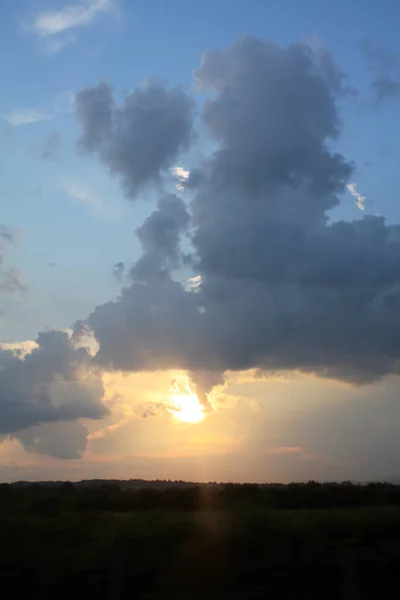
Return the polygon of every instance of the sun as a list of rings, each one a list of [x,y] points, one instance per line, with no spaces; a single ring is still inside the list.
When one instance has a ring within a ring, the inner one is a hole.
[[[174,417],[181,422],[192,423],[197,423],[204,419],[204,407],[200,402],[197,396],[194,393],[180,394],[172,394],[170,397],[171,406]]]

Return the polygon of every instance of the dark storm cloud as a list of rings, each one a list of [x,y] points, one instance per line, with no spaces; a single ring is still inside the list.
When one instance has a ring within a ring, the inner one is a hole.
[[[399,370],[400,346],[400,227],[387,226],[383,218],[370,216],[353,222],[328,223],[327,211],[338,205],[338,194],[343,191],[354,167],[332,148],[340,130],[336,99],[346,93],[347,83],[327,52],[312,52],[307,45],[297,44],[284,48],[252,38],[244,38],[225,51],[207,52],[195,76],[198,87],[209,94],[202,118],[219,149],[203,164],[194,168],[193,199],[190,206],[193,255],[191,259],[193,273],[202,277],[201,285],[194,294],[170,278],[168,271],[179,258],[179,228],[172,228],[162,211],[152,214],[139,231],[144,253],[132,270],[134,274],[150,256],[164,263],[163,278],[136,277],[116,301],[97,307],[86,321],[100,344],[96,362],[122,370],[158,369],[176,367],[188,369],[195,381],[198,375],[202,395],[207,394],[199,374],[257,367],[261,369],[297,369],[361,384]]]
[[[40,334],[37,340],[38,347],[24,356],[19,352],[0,348],[0,434],[11,434],[22,429],[43,423],[75,420],[83,417],[97,419],[108,413],[102,402],[103,388],[100,376],[91,365],[90,356],[84,348],[75,348],[67,334],[59,331],[48,331]]]
[[[371,85],[376,97],[377,104],[392,96],[400,95],[400,58],[398,54],[391,53],[376,45],[373,40],[368,38],[362,41],[360,45],[362,51],[367,61],[368,68],[373,78]]]
[[[82,135],[77,145],[91,153],[97,153],[111,172],[121,178],[123,185],[128,196],[134,198],[146,184],[159,182],[163,176],[174,163],[180,153],[188,149],[191,142],[194,103],[181,89],[169,89],[155,81],[149,81],[126,97],[121,107],[116,106],[111,88],[105,81],[94,87],[82,90],[76,95],[76,114],[82,129]]]

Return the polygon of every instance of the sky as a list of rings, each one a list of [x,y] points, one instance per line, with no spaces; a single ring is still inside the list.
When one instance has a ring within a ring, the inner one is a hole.
[[[109,478],[180,479],[202,481],[271,481],[399,479],[400,271],[399,142],[395,125],[400,116],[400,43],[397,29],[400,7],[396,0],[371,1],[259,0],[18,0],[0,3],[0,69],[3,81],[0,108],[0,481]]]

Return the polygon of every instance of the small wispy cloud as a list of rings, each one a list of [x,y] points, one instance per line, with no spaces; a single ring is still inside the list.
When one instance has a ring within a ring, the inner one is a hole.
[[[12,231],[6,226],[2,224],[0,224],[0,243],[2,239],[3,240],[9,243],[14,243],[14,235]]]
[[[90,209],[94,215],[98,217],[112,220],[118,218],[120,215],[117,209],[109,205],[99,193],[85,184],[72,180],[63,180],[62,185],[63,189],[72,200]]]
[[[118,262],[113,266],[111,274],[117,282],[121,282],[123,278],[125,270],[125,264],[121,261],[119,262]]]
[[[52,116],[37,110],[28,108],[29,109],[14,110],[7,114],[4,118],[8,123],[15,127],[28,124],[37,123],[46,120],[52,119]]]
[[[74,111],[75,96],[71,90],[68,90],[61,93],[54,99],[45,103],[42,109],[34,108],[28,108],[12,110],[3,116],[3,119],[11,125],[17,127],[41,122],[51,120],[63,115],[72,114]]]
[[[70,2],[60,9],[43,11],[35,15],[28,25],[24,25],[27,30],[37,35],[41,40],[44,50],[50,54],[56,54],[71,44],[77,41],[76,30],[89,26],[97,18],[111,11],[116,9],[116,0],[82,0],[77,2]]]
[[[12,294],[16,292],[24,293],[25,287],[21,280],[19,271],[15,268],[11,267],[6,268],[4,264],[4,259],[6,251],[6,245],[15,245],[17,240],[17,234],[4,225],[0,224],[0,293]]]
[[[48,160],[54,160],[58,161],[61,160],[61,136],[57,131],[53,131],[47,138],[44,143],[43,149],[40,154],[41,158]]]
[[[364,196],[359,192],[358,191],[355,183],[349,183],[346,187],[355,200],[355,204],[359,209],[360,210],[364,211],[366,207],[365,203],[366,201],[366,197]]]
[[[33,28],[39,35],[46,36],[53,36],[75,28],[88,26],[98,15],[111,9],[114,4],[112,0],[88,0],[66,6],[60,10],[56,11],[49,11],[38,14],[34,20]]]
[[[361,42],[360,47],[367,61],[367,67],[372,76],[371,86],[376,98],[375,106],[379,105],[388,98],[397,96],[398,97],[400,93],[400,55],[389,51],[384,48],[379,47],[372,39],[368,38]]]

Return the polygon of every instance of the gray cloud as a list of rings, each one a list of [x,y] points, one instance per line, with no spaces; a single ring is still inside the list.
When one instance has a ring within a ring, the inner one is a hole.
[[[132,270],[134,274],[153,253],[163,262],[163,278],[144,277],[136,279],[117,300],[96,308],[86,321],[100,345],[95,361],[122,370],[156,369],[178,367],[190,371],[195,381],[197,372],[217,372],[254,367],[265,369],[298,369],[361,384],[399,370],[400,227],[386,225],[383,218],[370,216],[351,222],[328,223],[328,211],[339,204],[338,193],[343,192],[354,167],[332,148],[340,132],[336,100],[346,92],[347,82],[327,52],[314,53],[307,45],[297,44],[284,48],[252,38],[244,38],[225,51],[207,52],[195,76],[198,87],[209,93],[202,118],[219,148],[204,164],[194,168],[193,199],[190,206],[193,253],[191,263],[194,273],[203,276],[196,295],[171,279],[168,270],[176,265],[180,228],[170,229],[170,221],[156,210],[139,230],[144,253]]]
[[[12,243],[14,242],[14,235],[12,231],[9,228],[2,224],[0,224],[0,239],[1,239],[7,242]]]
[[[44,423],[75,420],[81,418],[98,419],[107,414],[107,410],[102,403],[103,387],[100,374],[92,367],[89,353],[83,348],[75,348],[67,333],[59,331],[48,331],[39,334],[37,341],[38,347],[25,355],[21,352],[0,348],[0,434],[11,434],[25,428]]]
[[[201,329],[202,316],[198,309],[196,294],[185,293],[181,285],[167,277],[163,278],[152,278],[144,282],[137,282],[123,289],[118,299],[97,307],[87,319],[86,324],[94,333],[100,347],[95,360],[100,365],[128,371],[153,370],[191,365],[192,370],[196,370],[204,348],[205,340],[196,339],[196,335]],[[78,322],[76,328],[78,334],[82,331],[82,323]]]
[[[58,422],[49,424],[30,427],[13,435],[22,445],[27,452],[32,452],[49,455],[61,459],[68,459],[81,458],[87,446],[87,438],[88,432],[85,426],[77,422]]]
[[[25,289],[25,285],[22,283],[18,269],[14,268],[10,268],[2,269],[2,258],[0,255],[0,292],[11,294],[17,292],[23,292]]]
[[[112,277],[118,282],[121,282],[123,278],[125,270],[125,267],[124,262],[120,261],[115,264],[114,265],[111,272]]]
[[[190,216],[183,201],[177,195],[168,195],[160,198],[156,209],[136,231],[143,253],[131,270],[132,278],[139,281],[145,281],[152,278],[161,278],[168,277],[170,270],[179,266],[181,261],[180,241],[181,233],[188,227]]]
[[[13,267],[5,267],[4,262],[5,262],[6,244],[15,244],[16,240],[14,232],[4,225],[0,224],[0,293],[4,293],[11,294],[17,292],[24,292],[25,287],[21,280],[19,270]]]
[[[360,45],[362,51],[366,59],[368,68],[373,78],[371,85],[376,97],[377,104],[392,96],[396,96],[400,94],[400,55],[389,52],[375,44],[374,41],[368,38],[362,41]]]
[[[76,114],[82,129],[82,135],[78,143],[79,147],[90,153],[96,153],[112,173],[120,177],[128,197],[135,198],[145,185],[159,183],[163,176],[174,163],[180,153],[188,149],[191,142],[194,103],[181,89],[168,89],[156,81],[149,81],[126,97],[121,107],[117,107],[113,95],[113,90],[105,81],[94,87],[82,90],[76,96]]]
[[[197,370],[195,371],[189,374],[189,375],[196,388],[196,394],[200,402],[208,409],[212,408],[211,404],[208,398],[208,392],[215,387],[224,384],[224,379],[221,373],[213,371],[205,371]]]

